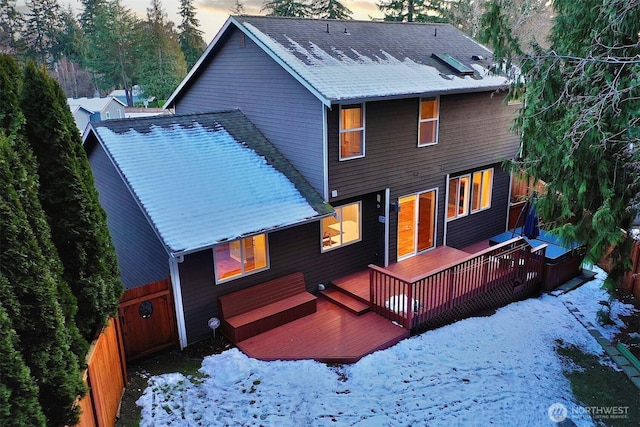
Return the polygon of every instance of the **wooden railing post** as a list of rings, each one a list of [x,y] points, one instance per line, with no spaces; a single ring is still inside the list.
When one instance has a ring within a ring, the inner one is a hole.
[[[405,321],[405,328],[410,329],[412,328],[413,318],[413,290],[413,284],[404,282],[404,286],[408,288],[406,293],[407,299],[406,303],[407,307],[405,307],[407,315]]]

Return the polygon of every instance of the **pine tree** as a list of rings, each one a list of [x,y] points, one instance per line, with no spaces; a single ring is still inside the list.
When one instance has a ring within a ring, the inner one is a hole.
[[[628,258],[628,241],[622,237],[638,213],[640,188],[639,164],[640,124],[640,47],[638,43],[637,24],[640,20],[640,0],[557,0],[553,3],[556,14],[551,34],[549,50],[537,45],[524,60],[522,69],[527,81],[524,103],[516,123],[522,135],[522,157],[514,166],[546,182],[546,192],[538,201],[538,210],[548,227],[554,229],[564,240],[584,242],[588,248],[587,259],[595,263],[612,246],[616,246],[613,272],[609,276],[613,282],[624,269]]]
[[[96,8],[96,14],[93,19],[93,35],[85,39],[86,43],[84,66],[93,72],[96,85],[100,90],[108,90],[114,87],[125,89],[129,93],[128,105],[132,106],[131,89],[133,85],[134,73],[139,52],[137,48],[142,37],[139,31],[139,22],[131,10],[123,6],[120,0],[112,0],[104,4],[104,7]]]
[[[323,19],[351,19],[352,11],[337,0],[323,0],[319,1],[313,2],[312,10],[315,17]]]
[[[91,170],[71,113],[66,104],[66,97],[57,83],[50,78],[44,70],[38,69],[31,63],[26,66],[21,103],[26,119],[27,138],[36,156],[40,178],[40,199],[50,225],[52,238],[64,267],[63,274],[78,302],[76,322],[84,338],[90,342],[106,322],[107,317],[116,313],[122,290],[115,253],[106,224],[106,214],[100,205]]]
[[[296,17],[311,17],[313,12],[311,6],[304,1],[288,0],[274,0],[272,1],[264,0],[262,11],[267,11],[267,16]]]
[[[240,15],[245,13],[245,11],[244,4],[239,0],[235,0],[234,4],[233,5],[229,10],[233,15]]]
[[[25,0],[29,9],[26,15],[24,38],[28,48],[27,51],[29,58],[44,65],[53,63],[57,58],[57,51],[59,42],[60,30],[63,26],[60,12],[60,8],[57,0]]]
[[[0,425],[7,426],[13,425],[18,426],[45,426],[45,418],[37,398],[38,390],[36,383],[19,350],[20,346],[18,338],[8,314],[3,305],[8,303],[14,305],[12,312],[16,312],[17,302],[9,286],[8,280],[0,273],[0,355],[0,379]],[[7,144],[6,137],[0,134],[0,146]]]
[[[192,68],[206,48],[206,44],[202,37],[203,33],[199,28],[199,22],[196,16],[195,8],[193,4],[193,0],[180,0],[180,5],[179,14],[182,20],[178,27],[179,33],[179,43],[187,64],[188,69]]]
[[[447,15],[447,10],[442,0],[387,0],[376,4],[379,10],[384,13],[384,21],[431,22],[444,22]]]
[[[30,179],[25,170],[16,173],[21,162],[11,144],[7,143],[8,138],[3,137],[0,146],[0,248],[0,274],[7,278],[16,302],[6,308],[19,340],[19,350],[38,385],[38,400],[49,425],[72,425],[77,422],[78,410],[74,405],[77,397],[85,393],[77,356],[71,350],[71,338],[58,298],[58,276],[49,269],[52,262],[44,257],[28,217],[35,217],[42,223],[40,230],[47,229],[43,211],[25,211],[20,194],[24,180]]]
[[[15,55],[19,53],[21,45],[19,42],[19,38],[24,22],[24,18],[21,13],[16,10],[16,0],[0,0],[0,53]]]
[[[151,0],[151,7],[147,9],[147,21],[142,24],[144,29],[142,32],[146,34],[152,34],[152,37],[145,37],[140,44],[141,55],[139,64],[136,69],[139,85],[144,93],[148,98],[154,96],[159,100],[166,100],[188,72],[186,62],[178,41],[178,36],[173,27],[173,23],[169,21],[166,13],[162,7],[160,0]]]

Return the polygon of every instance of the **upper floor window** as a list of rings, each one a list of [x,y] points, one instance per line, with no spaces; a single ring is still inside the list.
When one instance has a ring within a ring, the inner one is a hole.
[[[472,180],[471,212],[474,212],[490,208],[491,206],[491,200],[493,177],[493,169],[489,169],[472,173]]]
[[[420,103],[419,130],[418,135],[418,146],[424,146],[437,144],[438,140],[439,108],[439,100],[436,96],[432,98],[421,98]]]
[[[322,219],[322,252],[356,242],[361,240],[361,202],[356,202],[335,208],[335,215]]]
[[[106,119],[110,119],[110,111],[106,111],[105,114]]]
[[[364,156],[364,104],[352,104],[350,105],[342,105],[340,108],[340,160],[355,158]]]
[[[219,283],[248,275],[260,271],[269,269],[267,243],[266,233],[232,241],[218,245],[214,249],[214,258],[216,282]]]

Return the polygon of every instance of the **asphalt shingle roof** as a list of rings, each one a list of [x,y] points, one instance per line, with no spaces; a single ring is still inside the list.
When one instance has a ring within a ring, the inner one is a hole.
[[[352,100],[362,100],[394,97],[484,91],[505,87],[509,81],[506,77],[493,74],[489,70],[492,66],[492,52],[449,24],[290,18],[241,15],[230,17],[221,31],[223,33],[235,25],[327,104]],[[218,34],[197,66],[185,79],[170,98],[170,104],[199,72],[198,68],[206,68],[208,58],[215,55],[216,44],[225,38]],[[475,72],[466,77],[434,58],[432,54],[449,54]]]
[[[170,252],[177,253],[205,248],[227,240],[303,223],[334,212],[296,170],[239,110],[221,112],[185,115],[158,116],[146,118],[114,120],[93,123],[92,128],[99,140],[122,174],[125,180]]]

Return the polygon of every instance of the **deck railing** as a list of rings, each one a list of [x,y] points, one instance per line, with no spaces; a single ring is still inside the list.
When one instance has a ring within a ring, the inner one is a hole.
[[[409,278],[396,275],[381,267],[370,265],[370,298],[372,311],[400,324],[406,328],[413,329],[473,298],[508,284],[513,291],[513,300],[518,299],[541,284],[544,271],[544,260],[546,244],[533,249],[521,236],[501,244],[494,246],[456,262],[416,277]]]

